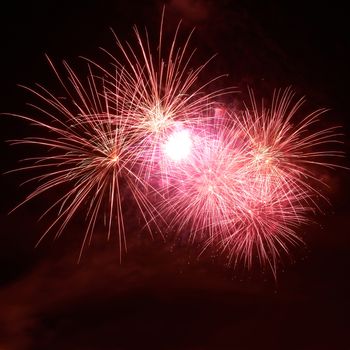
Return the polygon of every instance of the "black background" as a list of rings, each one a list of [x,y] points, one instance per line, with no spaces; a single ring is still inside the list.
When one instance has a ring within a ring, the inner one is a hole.
[[[26,178],[19,175],[1,175],[0,308],[0,349],[7,349],[232,349],[350,349],[349,294],[350,243],[349,232],[349,171],[339,170],[323,173],[331,187],[328,194],[332,203],[316,219],[318,223],[302,231],[307,246],[295,248],[292,258],[286,258],[279,268],[277,282],[268,274],[255,269],[248,272],[225,267],[220,258],[204,257],[198,260],[196,248],[162,242],[160,238],[151,239],[147,234],[132,232],[128,238],[129,251],[120,265],[116,239],[107,242],[103,228],[99,228],[93,245],[87,249],[80,264],[76,264],[84,227],[77,218],[60,239],[54,241],[49,236],[37,249],[33,247],[48,223],[36,221],[51,198],[44,197],[7,216],[8,211],[24,197],[30,188],[18,186]],[[222,85],[236,85],[244,92],[247,85],[253,87],[258,95],[271,95],[273,89],[292,85],[300,96],[306,95],[310,108],[329,107],[327,117],[331,123],[344,125],[344,151],[349,152],[350,131],[348,94],[350,77],[348,66],[350,59],[347,13],[342,2],[318,3],[263,1],[206,1],[174,0],[167,3],[165,31],[172,34],[180,17],[185,32],[197,27],[192,44],[198,48],[197,59],[204,60],[214,54],[218,54],[206,74],[230,73]],[[105,57],[98,48],[102,46],[113,52],[117,52],[109,26],[123,39],[133,40],[132,26],[146,27],[156,39],[163,3],[159,1],[105,1],[79,2],[51,1],[43,4],[14,1],[1,5],[0,24],[1,63],[0,112],[26,113],[30,96],[19,88],[17,84],[32,86],[38,82],[55,90],[57,83],[44,57],[45,52],[56,62],[67,59],[78,71],[83,62],[77,56],[85,56],[102,62]],[[10,147],[5,140],[27,136],[32,130],[27,125],[7,116],[1,116],[1,171],[5,172],[18,166],[18,160],[28,155],[23,148]],[[349,167],[348,159],[340,163]]]

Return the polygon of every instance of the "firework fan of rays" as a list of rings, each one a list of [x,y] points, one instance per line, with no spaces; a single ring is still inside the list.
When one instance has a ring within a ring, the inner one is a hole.
[[[333,160],[337,157],[343,157],[344,153],[336,149],[335,144],[339,144],[339,125],[321,129],[317,128],[320,119],[327,110],[323,109],[318,109],[304,117],[300,118],[301,107],[305,102],[304,98],[295,101],[295,94],[290,87],[283,90],[278,90],[274,92],[269,109],[262,103],[259,109],[253,91],[249,88],[250,102],[242,112],[234,116],[245,134],[250,145],[251,161],[251,169],[255,176],[259,176],[262,181],[271,181],[277,183],[288,192],[295,187],[305,194],[304,198],[311,199],[310,193],[325,198],[318,189],[324,185],[315,171],[316,166],[333,168],[338,167]],[[317,202],[313,201],[312,205],[317,206]],[[312,132],[314,126],[318,130]]]
[[[15,171],[30,170],[35,174],[30,180],[38,183],[37,187],[19,206],[48,191],[54,192],[59,196],[42,216],[55,211],[56,217],[41,239],[54,228],[58,238],[77,212],[84,211],[86,218],[86,228],[79,259],[86,244],[91,241],[96,226],[102,220],[106,226],[108,238],[115,230],[119,237],[120,257],[126,246],[127,223],[124,218],[126,204],[125,197],[130,198],[151,233],[154,226],[161,232],[160,225],[166,218],[167,224],[190,242],[199,242],[205,250],[209,248],[219,249],[229,256],[229,261],[235,264],[242,260],[249,269],[256,260],[262,266],[269,266],[275,275],[278,260],[283,252],[288,253],[289,247],[299,241],[298,228],[309,221],[310,213],[319,209],[317,199],[326,199],[322,192],[325,185],[319,178],[317,169],[337,167],[333,159],[344,155],[335,148],[338,141],[338,127],[317,128],[325,109],[320,109],[303,117],[300,113],[305,99],[295,100],[294,93],[290,88],[275,91],[270,105],[258,106],[253,91],[249,89],[250,100],[240,112],[218,105],[217,99],[225,94],[234,92],[232,88],[207,91],[220,76],[200,83],[199,77],[210,60],[192,68],[194,50],[190,49],[191,32],[182,44],[179,39],[180,22],[173,36],[168,49],[164,50],[163,35],[163,11],[157,48],[153,48],[146,31],[143,36],[135,26],[136,46],[122,42],[115,36],[120,58],[104,50],[113,63],[106,67],[89,60],[89,74],[85,80],[80,80],[74,71],[65,63],[65,79],[48,60],[66,95],[64,100],[38,84],[35,89],[25,88],[38,98],[41,104],[33,105],[35,117],[11,114],[41,128],[46,135],[11,141],[13,144],[38,146],[40,151],[39,156],[25,159],[27,165]]]
[[[302,225],[310,222],[309,215],[318,208],[314,197],[319,194],[318,187],[311,185],[309,180],[317,180],[317,175],[313,169],[308,169],[307,164],[329,167],[336,167],[334,163],[322,160],[343,155],[332,147],[339,135],[336,127],[326,128],[312,132],[308,127],[316,122],[324,110],[317,110],[295,123],[293,119],[304,101],[302,98],[293,104],[294,93],[288,88],[274,93],[271,108],[258,107],[252,90],[250,90],[251,108],[246,107],[241,113],[226,111],[224,118],[219,119],[214,128],[204,127],[208,131],[199,133],[195,140],[191,157],[185,161],[175,165],[170,173],[171,185],[168,193],[170,205],[160,209],[165,217],[171,216],[171,223],[182,235],[186,235],[190,241],[198,241],[203,243],[203,251],[212,246],[217,247],[229,255],[229,261],[236,264],[241,260],[249,269],[255,260],[262,266],[269,266],[276,277],[276,268],[282,252],[288,253],[290,246],[302,241],[296,230]],[[326,144],[328,151],[320,150]],[[324,185],[319,181],[315,182]]]
[[[223,76],[218,76],[207,81],[203,84],[199,83],[198,78],[211,59],[192,69],[192,61],[195,50],[190,50],[190,41],[193,31],[189,35],[181,47],[179,41],[180,22],[172,39],[170,49],[164,49],[163,36],[164,9],[163,11],[159,34],[159,40],[157,48],[153,49],[147,32],[143,36],[135,26],[134,31],[137,40],[135,47],[128,43],[122,43],[114,33],[119,52],[118,57],[105,50],[113,62],[112,71],[103,67],[98,67],[112,80],[112,85],[117,86],[116,94],[111,93],[109,97],[113,100],[121,98],[128,111],[128,126],[132,132],[132,136],[140,151],[137,156],[143,157],[141,172],[145,178],[151,176],[155,166],[164,160],[160,148],[172,130],[180,125],[187,127],[200,123],[206,123],[202,112],[220,96],[232,92],[233,88],[224,88],[207,94],[206,89]]]
[[[226,233],[230,228],[230,217],[239,210],[240,198],[243,192],[242,185],[244,185],[244,169],[243,165],[246,161],[246,152],[245,147],[235,129],[219,122],[209,133],[205,131],[194,136],[194,145],[191,157],[185,161],[175,165],[169,173],[170,185],[168,189],[169,205],[159,209],[165,217],[171,217],[170,225],[186,236],[189,241],[212,242]]]
[[[150,222],[155,220],[156,212],[145,193],[146,185],[134,170],[134,159],[138,151],[131,143],[130,130],[127,126],[129,113],[125,112],[122,119],[119,113],[125,109],[120,99],[112,105],[108,97],[109,89],[103,80],[93,75],[91,70],[86,81],[81,81],[68,64],[64,63],[68,79],[64,80],[49,59],[50,64],[66,93],[68,98],[63,100],[38,84],[36,89],[25,88],[40,99],[41,105],[31,105],[35,110],[35,117],[15,115],[46,131],[48,136],[42,137],[31,137],[21,140],[13,140],[11,144],[35,145],[40,147],[40,156],[24,159],[31,164],[16,170],[39,170],[42,174],[29,180],[39,182],[37,187],[19,206],[48,191],[59,193],[59,188],[68,188],[47,210],[43,216],[56,209],[57,216],[38,243],[54,228],[57,228],[56,238],[60,235],[72,218],[83,208],[86,213],[86,230],[79,258],[80,259],[84,246],[91,240],[97,221],[103,217],[108,229],[108,238],[114,229],[119,236],[120,255],[126,246],[123,198],[127,195],[133,198],[149,229]]]
[[[219,244],[223,250],[229,252],[229,259],[237,262],[242,259],[247,267],[251,267],[255,256],[261,265],[268,265],[275,275],[277,265],[281,252],[288,253],[290,245],[296,244],[302,240],[296,231],[301,225],[310,222],[309,213],[319,209],[314,197],[320,195],[319,186],[313,185],[311,180],[318,185],[326,185],[317,179],[317,174],[314,169],[307,169],[309,164],[326,167],[337,167],[336,163],[328,161],[334,157],[343,156],[343,153],[336,150],[333,144],[338,142],[338,126],[311,131],[309,127],[314,124],[325,110],[318,110],[308,115],[295,123],[293,119],[304,102],[304,98],[293,103],[294,94],[291,88],[274,92],[271,108],[258,108],[253,91],[249,89],[251,108],[247,107],[240,113],[232,113],[231,116],[234,120],[234,126],[240,130],[238,134],[243,138],[247,155],[244,169],[245,173],[243,191],[239,203],[240,210],[232,213],[229,234],[222,236],[223,240]],[[323,151],[323,146],[327,146],[327,151]]]
[[[258,185],[252,186],[252,181],[247,181],[246,187],[249,187],[249,193],[245,193],[246,198],[243,198],[239,215],[232,215],[229,224],[230,230],[225,231],[227,234],[221,236],[221,240],[216,241],[218,249],[228,254],[229,263],[233,262],[236,266],[241,260],[247,268],[251,268],[255,261],[263,267],[269,266],[274,274],[276,274],[276,268],[282,252],[288,254],[290,246],[303,242],[297,233],[297,230],[301,225],[309,222],[307,215],[310,208],[301,204],[305,199],[305,193],[297,192],[297,189],[291,190],[287,192],[278,185],[271,182]]]

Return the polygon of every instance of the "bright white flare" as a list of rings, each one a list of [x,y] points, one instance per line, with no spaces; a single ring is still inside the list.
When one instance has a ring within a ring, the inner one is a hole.
[[[175,161],[179,161],[187,158],[191,152],[192,146],[192,141],[191,136],[189,130],[184,129],[186,130],[176,131],[170,135],[167,141],[164,146],[165,153],[171,160]]]

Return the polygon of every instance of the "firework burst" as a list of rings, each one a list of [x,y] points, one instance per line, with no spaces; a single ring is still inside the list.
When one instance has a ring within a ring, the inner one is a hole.
[[[218,76],[200,83],[198,78],[211,60],[210,59],[194,67],[192,62],[195,51],[190,49],[190,41],[194,31],[190,33],[181,46],[179,35],[181,23],[179,23],[174,35],[170,42],[170,47],[164,48],[166,46],[163,41],[163,27],[164,11],[163,11],[157,47],[153,50],[147,31],[142,35],[136,26],[134,32],[136,39],[135,48],[128,43],[124,43],[114,34],[120,56],[116,56],[104,50],[113,61],[112,73],[107,69],[99,67],[111,82],[115,92],[108,95],[114,104],[116,100],[122,100],[128,111],[128,125],[135,143],[141,151],[137,154],[142,158],[140,172],[144,178],[151,178],[154,171],[160,167],[167,168],[167,158],[163,156],[161,147],[168,139],[172,133],[185,129],[189,129],[198,124],[202,125],[211,121],[204,119],[204,113],[211,105],[215,104],[218,97],[232,92],[232,88],[217,89],[210,93],[205,91],[224,75]],[[118,112],[122,115],[123,111]]]
[[[302,241],[298,230],[304,224],[310,222],[310,214],[319,209],[317,198],[327,199],[321,192],[326,184],[319,180],[318,167],[336,168],[335,157],[342,157],[343,153],[338,150],[339,127],[318,127],[319,120],[326,110],[322,108],[304,116],[300,112],[305,99],[294,100],[294,91],[288,89],[275,91],[273,95],[271,105],[267,106],[262,102],[260,108],[256,100],[253,91],[249,89],[250,105],[246,105],[242,112],[231,112],[235,127],[245,144],[246,161],[243,165],[244,184],[240,199],[240,210],[231,213],[231,227],[218,243],[224,250],[229,252],[229,261],[243,260],[246,266],[250,267],[256,259],[262,266],[269,265],[275,275],[281,252],[288,253],[290,246]]]
[[[31,179],[40,182],[38,186],[20,205],[50,190],[60,193],[60,188],[69,188],[49,208],[44,215],[56,209],[57,217],[44,234],[39,242],[55,227],[57,231],[56,238],[60,235],[74,215],[83,207],[86,212],[87,227],[79,258],[86,243],[90,241],[97,221],[102,215],[108,228],[108,239],[113,230],[117,231],[119,237],[120,255],[123,247],[126,249],[123,197],[131,194],[147,225],[154,219],[156,214],[146,194],[149,187],[135,172],[135,152],[139,151],[133,147],[127,126],[128,122],[127,110],[120,119],[118,112],[125,110],[119,99],[112,105],[108,96],[110,90],[103,80],[94,76],[91,71],[86,81],[81,81],[68,64],[64,63],[68,78],[66,83],[49,60],[51,66],[69,98],[63,100],[41,86],[34,89],[25,88],[39,98],[43,107],[34,105],[37,117],[17,116],[44,130],[45,137],[31,137],[21,140],[14,140],[11,144],[34,145],[40,147],[40,156],[24,159],[32,164],[16,170],[38,170],[42,174]]]
[[[258,105],[253,92],[249,89],[250,101],[240,112],[218,104],[217,98],[232,92],[232,88],[205,92],[220,76],[200,84],[199,77],[210,60],[192,68],[194,51],[189,48],[192,31],[182,44],[179,39],[180,23],[177,28],[168,48],[164,50],[163,11],[157,48],[153,49],[147,32],[141,34],[135,26],[136,46],[121,42],[115,35],[119,57],[104,50],[112,61],[112,66],[107,67],[88,60],[89,75],[82,81],[68,65],[64,62],[66,78],[62,78],[49,59],[50,64],[67,96],[62,98],[39,85],[34,89],[26,88],[41,101],[41,105],[32,105],[35,110],[35,117],[14,115],[40,128],[42,136],[13,140],[12,144],[33,145],[40,149],[39,156],[26,159],[30,164],[17,170],[41,172],[30,180],[39,182],[38,186],[20,205],[48,191],[54,191],[60,195],[42,216],[55,211],[56,217],[39,242],[54,228],[58,237],[76,214],[84,209],[86,217],[86,228],[79,259],[86,244],[90,242],[97,223],[102,220],[107,228],[107,237],[115,230],[119,238],[120,256],[126,247],[125,198],[133,202],[150,233],[155,226],[159,232],[164,222],[191,242],[200,242],[204,250],[210,248],[224,252],[235,265],[241,260],[249,269],[256,260],[261,266],[269,266],[275,275],[279,255],[301,240],[298,231],[300,226],[310,221],[310,213],[318,209],[317,199],[327,197],[322,194],[323,183],[318,176],[319,167],[335,168],[334,158],[344,155],[335,148],[339,134],[337,126],[317,129],[320,118],[326,110],[322,108],[304,116],[300,112],[305,99],[295,100],[291,88],[275,91],[270,105]]]
[[[274,92],[271,107],[267,108],[263,105],[259,109],[252,90],[250,90],[251,105],[240,112],[234,112],[224,108],[215,117],[211,129],[206,123],[201,132],[192,133],[193,143],[191,155],[183,161],[177,162],[171,170],[171,189],[168,193],[168,202],[165,208],[159,208],[165,217],[171,216],[171,224],[190,241],[202,242],[204,250],[214,246],[228,255],[229,260],[236,264],[241,260],[249,269],[256,260],[261,266],[269,266],[275,275],[281,252],[288,253],[290,246],[302,242],[298,229],[309,221],[310,214],[318,209],[317,196],[326,199],[321,193],[322,187],[326,185],[319,180],[316,167],[336,167],[333,157],[342,156],[342,152],[337,151],[333,145],[338,143],[338,126],[315,130],[311,128],[326,110],[318,110],[304,117],[298,114],[304,99],[293,101],[294,95],[291,89]]]
[[[318,189],[320,185],[326,185],[319,180],[316,167],[324,167],[333,168],[337,167],[334,158],[343,157],[343,152],[335,149],[335,145],[340,143],[338,139],[340,135],[338,126],[323,128],[318,125],[327,109],[318,109],[307,115],[302,115],[301,108],[305,102],[305,98],[295,99],[295,94],[290,88],[275,91],[272,98],[271,106],[264,106],[263,102],[258,107],[253,91],[249,89],[250,99],[250,104],[242,111],[233,116],[247,139],[251,161],[251,170],[254,174],[253,179],[257,176],[263,181],[272,181],[276,183],[288,193],[296,186],[302,192],[306,194],[305,198],[309,198],[309,192],[315,195],[321,196],[326,199]]]
[[[239,212],[244,178],[244,164],[246,160],[245,146],[235,129],[228,126],[218,119],[210,130],[207,124],[205,130],[197,130],[192,132],[192,151],[190,156],[180,162],[174,164],[168,177],[171,187],[168,193],[168,204],[162,211],[165,217],[172,216],[171,224],[176,226],[178,230],[188,232],[189,241],[214,239],[230,230],[229,219],[233,213]]]
[[[42,86],[28,90],[41,100],[42,106],[35,106],[36,117],[17,116],[45,130],[48,134],[43,137],[32,137],[21,140],[14,140],[13,144],[29,144],[42,147],[40,156],[27,159],[31,164],[17,170],[34,170],[42,173],[32,179],[41,183],[36,190],[25,199],[21,205],[47,191],[66,185],[68,189],[45,213],[57,210],[57,217],[42,237],[56,227],[58,237],[73,217],[83,207],[86,211],[87,228],[82,248],[90,241],[98,220],[103,217],[108,229],[108,238],[114,229],[119,235],[120,254],[126,244],[123,197],[132,197],[151,233],[150,224],[163,221],[152,202],[153,198],[166,202],[154,185],[167,184],[163,180],[172,161],[179,156],[179,151],[176,146],[180,134],[187,137],[187,147],[180,147],[180,158],[191,153],[190,129],[199,122],[204,123],[202,111],[208,108],[218,96],[233,89],[226,89],[207,94],[204,89],[218,78],[213,79],[202,85],[197,84],[198,76],[210,60],[196,68],[191,68],[191,61],[194,51],[190,51],[189,44],[192,33],[186,38],[183,49],[176,47],[180,24],[177,28],[167,55],[162,51],[163,13],[157,54],[153,54],[147,32],[144,39],[135,26],[135,32],[138,51],[127,43],[123,45],[116,37],[122,60],[108,54],[113,60],[112,69],[107,69],[89,60],[89,77],[82,81],[68,65],[64,63],[67,77],[63,79],[49,59],[50,64],[66,94],[66,99],[59,98]]]

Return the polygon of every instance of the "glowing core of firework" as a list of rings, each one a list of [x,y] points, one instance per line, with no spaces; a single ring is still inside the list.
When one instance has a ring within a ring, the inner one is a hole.
[[[171,134],[168,139],[164,146],[164,152],[171,160],[176,161],[180,161],[186,159],[190,155],[192,147],[192,141],[191,136],[189,130],[185,129],[184,130],[176,131]]]

